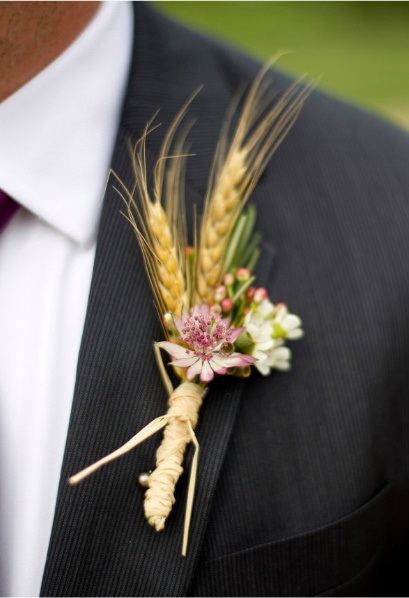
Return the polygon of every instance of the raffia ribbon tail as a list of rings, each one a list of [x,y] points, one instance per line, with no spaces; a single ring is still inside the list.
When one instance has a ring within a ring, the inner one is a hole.
[[[174,495],[176,484],[183,471],[182,463],[187,445],[192,441],[196,450],[193,458],[186,509],[184,536],[182,554],[186,554],[187,543],[196,477],[199,446],[194,432],[198,419],[198,413],[203,400],[204,390],[200,385],[189,382],[184,382],[171,393],[168,403],[169,407],[166,415],[168,422],[165,428],[163,438],[156,454],[156,468],[149,477],[149,487],[145,495],[144,509],[147,520],[158,531],[163,529],[175,501]]]

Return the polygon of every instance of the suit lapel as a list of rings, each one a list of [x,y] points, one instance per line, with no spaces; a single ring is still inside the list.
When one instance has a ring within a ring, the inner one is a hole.
[[[201,448],[198,479],[187,558],[181,557],[181,543],[188,476],[183,475],[178,484],[175,506],[164,531],[158,534],[145,522],[143,514],[143,493],[136,481],[139,472],[152,468],[159,437],[151,438],[128,455],[105,468],[75,488],[68,487],[66,480],[72,474],[118,447],[154,418],[166,411],[166,395],[153,358],[152,343],[162,338],[141,256],[131,227],[120,213],[124,207],[110,180],[105,194],[88,309],[78,364],[77,380],[53,528],[41,594],[45,596],[125,595],[184,596],[192,579],[205,531],[215,489],[233,428],[242,390],[242,382],[227,377],[214,383],[202,409],[197,433]],[[128,184],[131,180],[127,142],[131,135],[138,136],[157,105],[148,100],[146,91],[154,80],[157,87],[159,57],[148,53],[148,41],[161,33],[152,29],[160,18],[144,8],[136,8],[145,25],[144,30],[137,28],[136,66],[131,74],[129,92],[113,158],[113,168]],[[174,94],[175,112],[188,94]],[[197,198],[197,191],[187,188],[188,202]],[[166,83],[164,83],[162,105],[166,105]],[[188,472],[192,454],[189,450],[187,461]],[[195,81],[187,85],[191,94]],[[164,126],[168,124],[165,110]],[[155,156],[154,146],[150,155]]]
[[[68,476],[117,447],[166,409],[166,395],[153,360],[152,343],[161,336],[141,258],[130,226],[120,214],[123,205],[110,184],[107,190],[102,218],[90,300],[79,361],[77,383],[48,558],[43,582],[42,595],[147,595],[152,596],[183,595],[191,578],[201,543],[215,487],[240,397],[240,384],[230,380],[214,389],[203,410],[198,435],[201,446],[200,472],[187,559],[180,556],[187,479],[180,479],[176,504],[165,531],[158,534],[146,524],[142,511],[143,493],[135,481],[139,472],[152,467],[159,437],[150,439],[131,454],[108,467],[75,488],[67,487],[66,480]],[[114,166],[119,173],[128,160],[125,133],[120,133]]]

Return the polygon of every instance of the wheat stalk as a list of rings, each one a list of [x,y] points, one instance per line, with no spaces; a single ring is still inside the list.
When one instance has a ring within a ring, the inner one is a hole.
[[[115,172],[113,175],[119,184],[118,192],[124,200],[126,208],[126,216],[133,228],[140,245],[159,314],[172,313],[180,316],[183,306],[189,306],[189,296],[190,281],[184,253],[185,242],[185,214],[183,202],[183,188],[180,181],[187,155],[181,151],[185,135],[178,141],[177,148],[180,152],[175,155],[168,155],[174,132],[186,108],[185,106],[177,116],[163,143],[155,169],[153,197],[149,191],[146,162],[146,137],[153,129],[149,122],[144,134],[130,150],[135,181],[133,188],[128,188]],[[165,165],[170,160],[175,163],[168,170]],[[140,207],[135,199],[138,194],[140,201]]]
[[[216,153],[202,220],[197,260],[196,301],[211,303],[214,289],[221,279],[223,273],[224,259],[230,236],[238,217],[268,162],[296,120],[304,101],[311,91],[312,85],[303,85],[303,79],[298,80],[287,90],[275,104],[271,107],[270,86],[267,76],[270,63],[260,73],[251,86],[244,103],[230,146],[227,141],[231,119],[236,107],[234,104],[226,121]]]

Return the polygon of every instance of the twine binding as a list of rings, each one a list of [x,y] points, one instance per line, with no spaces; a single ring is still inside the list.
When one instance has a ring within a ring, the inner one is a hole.
[[[156,453],[156,468],[149,477],[149,487],[145,494],[144,509],[147,520],[158,531],[163,530],[167,518],[175,501],[174,494],[176,484],[183,471],[182,463],[187,445],[192,442],[195,448],[191,469],[186,505],[182,547],[182,556],[186,556],[197,474],[199,451],[199,445],[194,430],[197,424],[199,410],[206,392],[205,388],[198,384],[190,382],[183,382],[174,390],[160,358],[159,348],[155,346],[155,351],[161,372],[162,378],[169,395],[168,403],[169,407],[166,414],[156,418],[121,447],[68,479],[68,483],[72,485],[77,484],[103,466],[127,453],[163,428],[165,428],[162,441]]]

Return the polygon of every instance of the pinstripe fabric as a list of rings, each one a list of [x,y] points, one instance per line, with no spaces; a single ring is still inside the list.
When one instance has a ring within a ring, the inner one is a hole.
[[[186,486],[185,475],[178,485],[176,506],[165,531],[156,535],[142,517],[142,492],[136,487],[136,474],[152,466],[156,437],[74,489],[66,487],[66,477],[118,446],[165,409],[165,395],[152,357],[151,344],[161,336],[142,263],[130,226],[120,214],[121,202],[110,184],[106,190],[90,299],[79,362],[76,389],[42,596],[160,596],[407,595],[401,574],[408,554],[403,545],[408,529],[408,457],[409,269],[408,138],[403,133],[352,108],[317,93],[308,102],[297,125],[279,151],[254,194],[265,243],[262,270],[274,299],[285,301],[304,318],[306,337],[295,346],[292,373],[253,378],[245,383],[227,378],[214,384],[204,405],[198,430],[201,451],[199,477],[188,558],[179,557]],[[240,54],[188,31],[154,12],[151,7],[137,2],[135,59],[112,166],[127,181],[131,176],[125,141],[138,136],[157,107],[161,108],[160,121],[167,125],[182,103],[201,82],[206,84],[190,111],[198,120],[192,132],[192,151],[198,155],[188,163],[187,203],[191,222],[194,202],[200,206],[212,155],[225,108],[241,83],[252,79],[260,66]],[[150,163],[154,160],[162,136],[153,134],[148,141]],[[277,89],[286,88],[288,80],[276,72]]]

